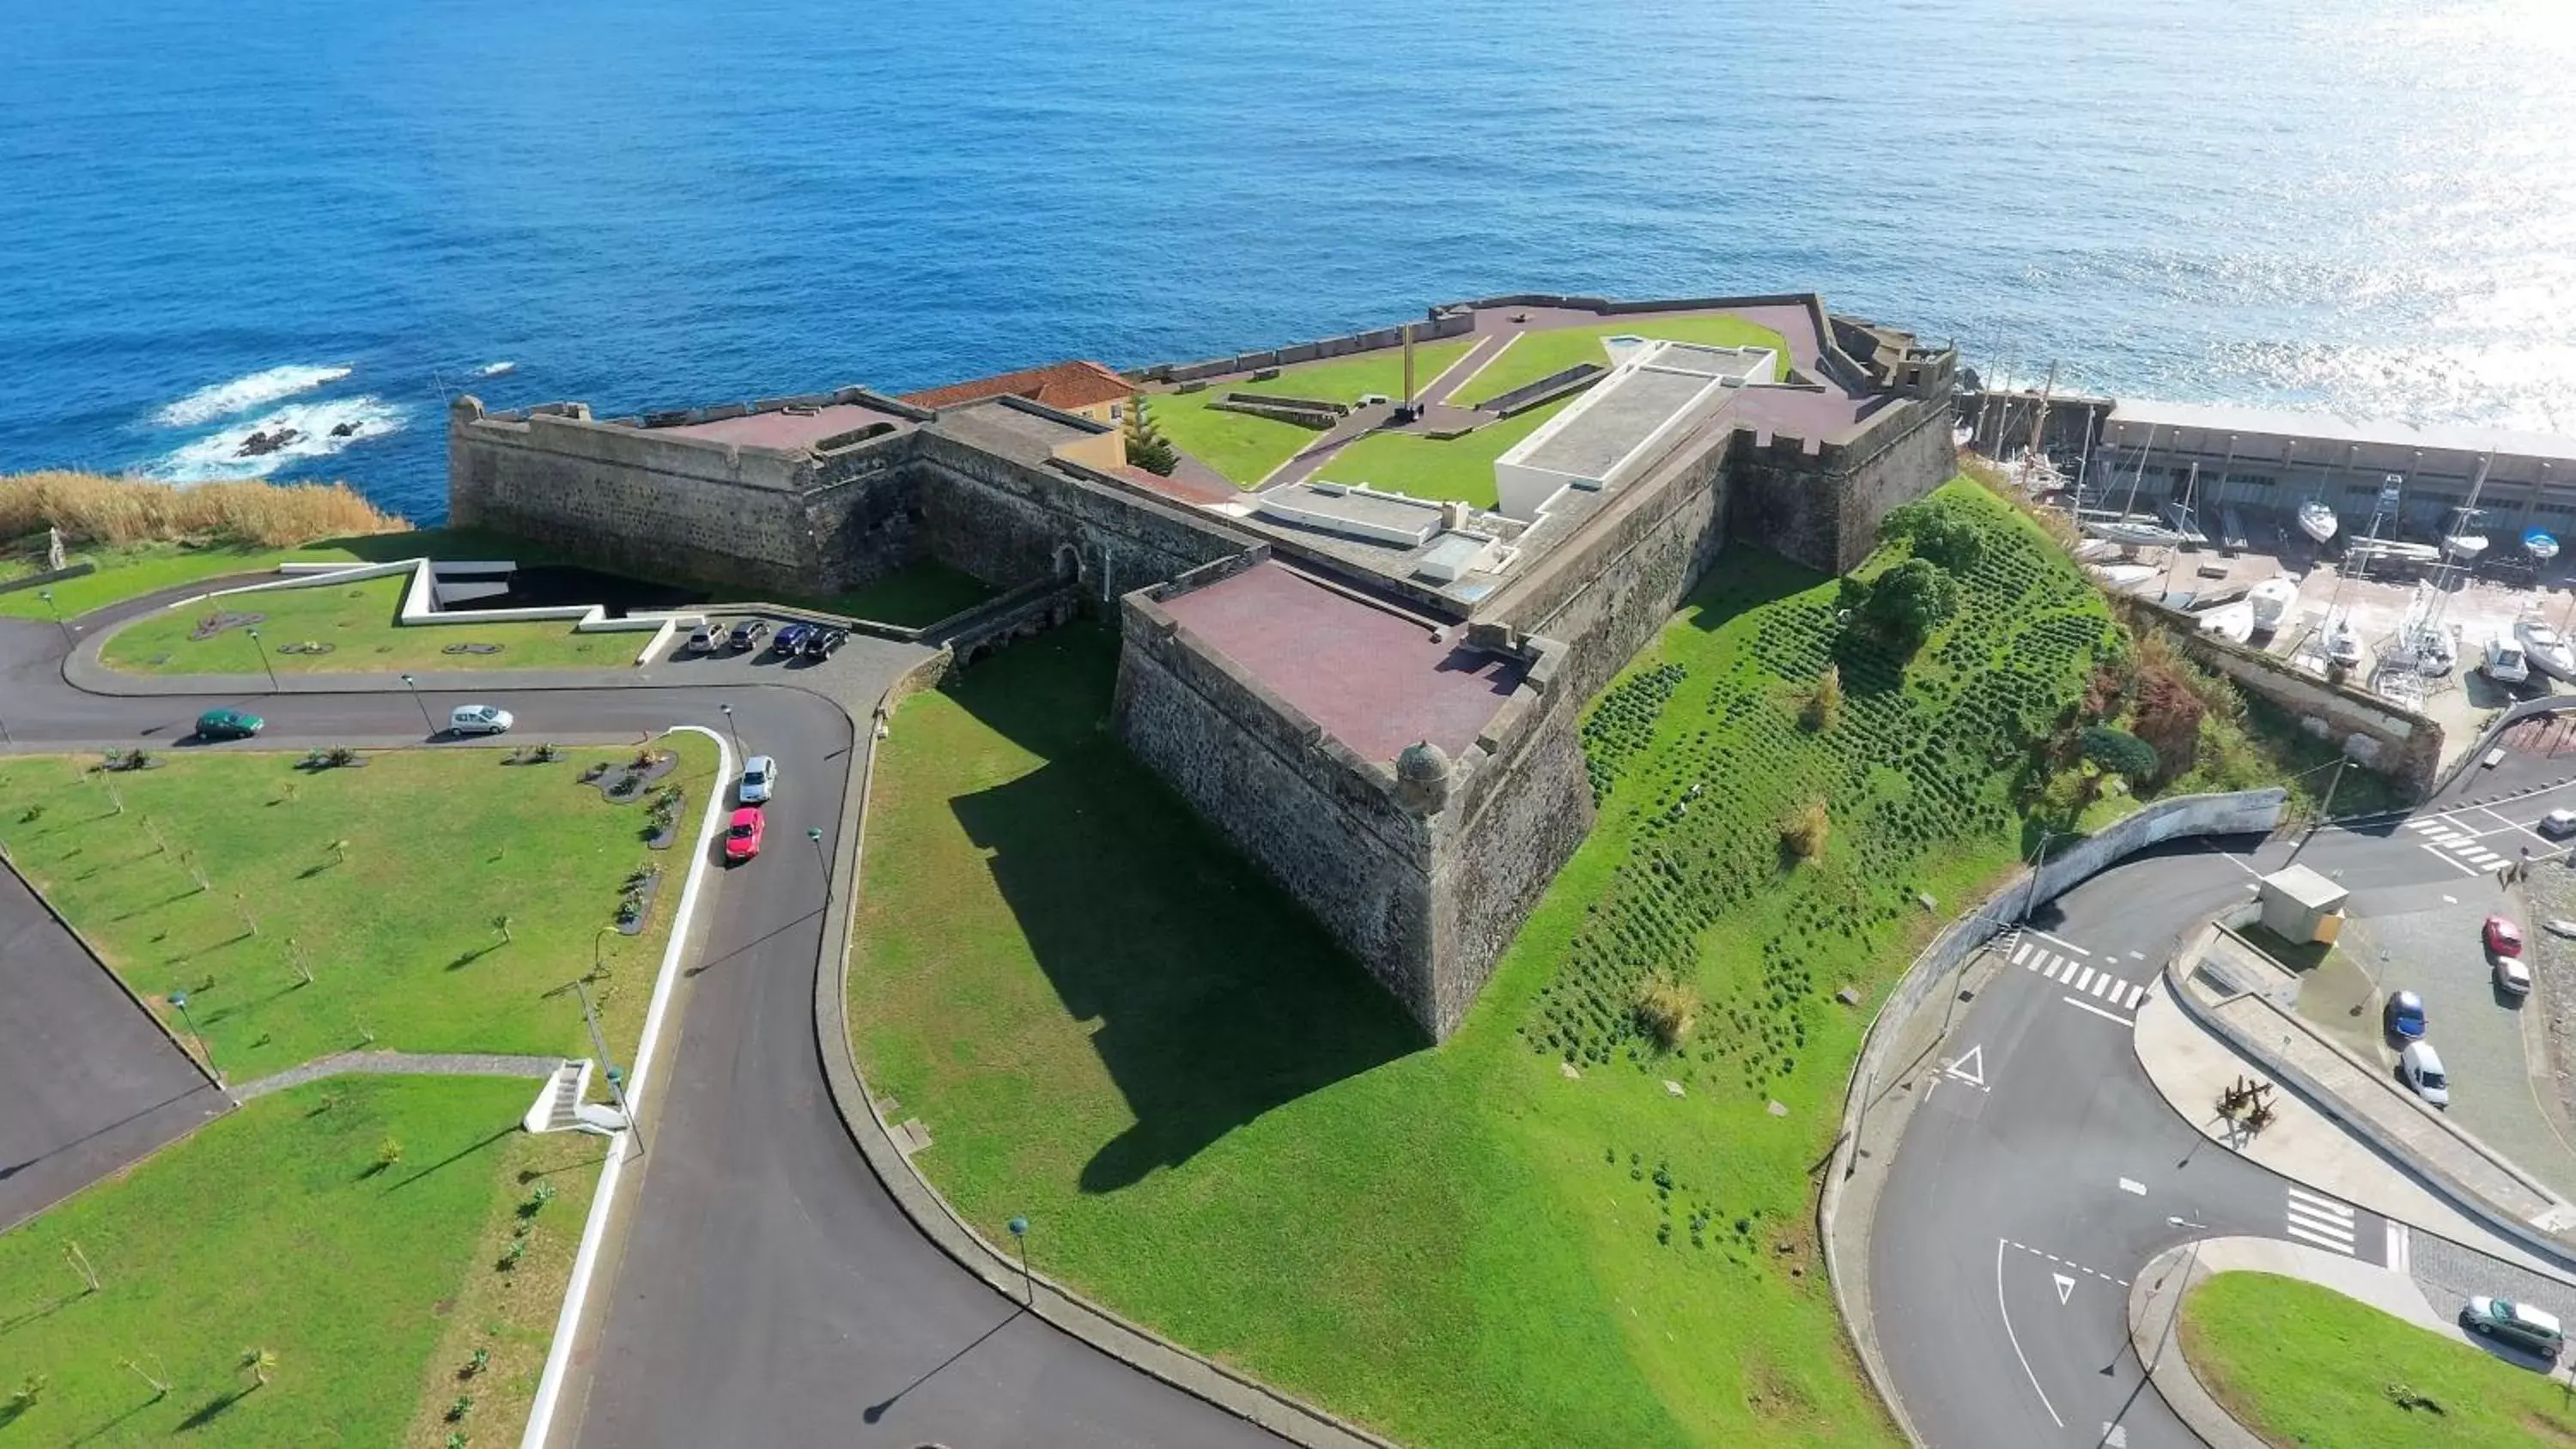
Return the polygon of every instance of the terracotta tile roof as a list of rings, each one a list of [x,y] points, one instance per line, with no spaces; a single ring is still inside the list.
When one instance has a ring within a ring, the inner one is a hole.
[[[1072,360],[906,394],[900,400],[920,407],[939,408],[1005,395],[1029,399],[1067,412],[1123,399],[1135,392],[1137,386],[1099,362]]]

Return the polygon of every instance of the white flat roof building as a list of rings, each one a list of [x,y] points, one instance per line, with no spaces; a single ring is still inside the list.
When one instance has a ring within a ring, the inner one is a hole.
[[[1612,490],[1658,458],[1663,443],[1724,407],[1746,382],[1767,383],[1776,378],[1778,360],[1773,350],[1617,337],[1604,340],[1614,364],[1610,372],[1555,417],[1495,461],[1498,511],[1511,519],[1532,520],[1564,489]]]

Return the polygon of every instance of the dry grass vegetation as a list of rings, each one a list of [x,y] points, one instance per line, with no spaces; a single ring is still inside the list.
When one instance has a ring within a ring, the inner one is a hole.
[[[381,511],[345,483],[282,484],[259,481],[223,482],[181,487],[164,483],[69,471],[39,471],[0,476],[0,538],[15,538],[56,526],[73,544],[119,544],[196,539],[279,548],[325,538],[393,532],[408,528],[406,521]]]

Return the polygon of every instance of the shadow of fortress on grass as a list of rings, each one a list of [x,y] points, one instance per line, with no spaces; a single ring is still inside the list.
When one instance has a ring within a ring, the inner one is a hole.
[[[1136,1183],[1157,1167],[1176,1166],[1265,1111],[1429,1045],[1419,1028],[1303,911],[1119,745],[1107,724],[1117,648],[1114,634],[1082,625],[1018,646],[963,676],[953,697],[984,724],[1048,762],[1028,774],[951,802],[970,839],[987,851],[995,882],[1069,1016],[1098,1024],[1091,1041],[1137,1121],[1099,1146],[1080,1174],[1084,1192],[1110,1192]]]

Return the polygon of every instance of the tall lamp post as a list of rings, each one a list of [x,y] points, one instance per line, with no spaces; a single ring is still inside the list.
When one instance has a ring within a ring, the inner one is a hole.
[[[436,734],[436,728],[426,707],[419,694],[415,678],[412,674],[404,673],[399,677],[410,691],[423,718],[425,729],[432,734]]]
[[[38,597],[48,605],[49,611],[62,634],[68,650],[72,645],[73,639],[66,622],[62,619],[52,591],[46,589],[39,591]]]
[[[210,1072],[215,1070],[210,1050],[196,1027],[188,1010],[188,993],[183,990],[173,990],[167,998],[180,1013]]]
[[[809,827],[806,833],[813,846],[820,867],[823,873],[827,895],[829,887],[830,870],[823,846],[823,831],[819,828]]]
[[[1015,1241],[1023,1270],[1025,1302],[1033,1312],[1034,1304],[1033,1281],[1029,1268],[1026,1246],[1026,1240],[1030,1224],[1024,1216],[1015,1216],[1008,1220],[1007,1227]]]
[[[279,686],[264,645],[256,628],[250,628],[244,630],[257,649],[273,693],[279,691]]]
[[[729,703],[722,703],[719,707],[734,745],[737,768],[743,758],[743,747],[734,718],[734,707]]]

